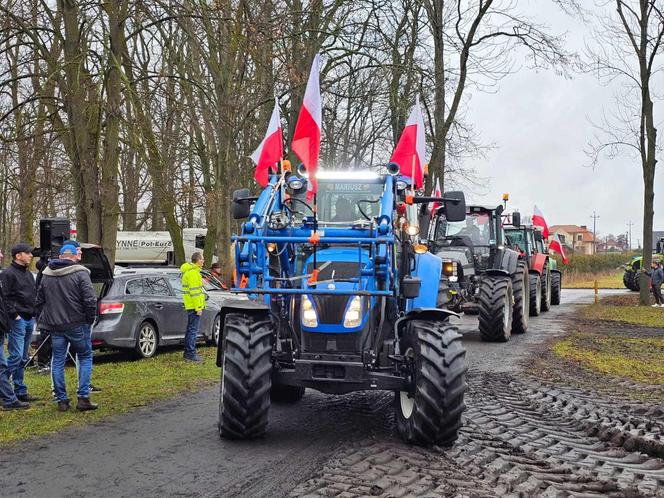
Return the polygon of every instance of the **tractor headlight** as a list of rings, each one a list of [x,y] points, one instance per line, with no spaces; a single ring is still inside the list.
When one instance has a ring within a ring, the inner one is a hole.
[[[398,180],[396,183],[396,187],[398,192],[401,192],[405,190],[408,186],[408,185],[405,181],[401,180]]]
[[[456,266],[454,262],[444,262],[443,265],[442,271],[443,275],[448,276],[453,276],[455,273],[455,266]]]
[[[297,194],[303,192],[306,186],[306,180],[303,178],[295,175],[291,175],[287,181],[287,187],[293,194]]]
[[[312,328],[318,326],[318,321],[316,312],[311,301],[308,296],[304,295],[301,301],[301,306],[302,324],[306,327]]]
[[[354,296],[351,302],[346,311],[344,318],[344,324],[343,324],[345,328],[353,328],[357,327],[361,324],[362,320],[362,298],[359,296]]]
[[[411,236],[415,236],[419,234],[419,226],[415,224],[409,224],[406,228],[406,233]]]

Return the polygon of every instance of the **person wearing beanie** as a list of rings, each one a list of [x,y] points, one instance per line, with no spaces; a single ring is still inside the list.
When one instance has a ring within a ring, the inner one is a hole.
[[[44,270],[41,284],[37,292],[36,308],[38,312],[40,327],[50,333],[52,345],[51,373],[55,395],[59,411],[68,411],[71,405],[66,390],[64,369],[68,347],[78,356],[78,400],[76,408],[81,411],[93,410],[99,407],[90,401],[90,383],[92,372],[92,348],[89,336],[96,317],[97,305],[97,298],[90,277],[90,271],[79,263],[81,258],[80,249],[73,244],[65,243],[60,250],[60,258],[49,262],[48,267]]]
[[[12,262],[0,275],[4,293],[7,314],[9,318],[8,351],[7,370],[5,374],[11,377],[15,394],[20,401],[27,402],[35,401],[39,399],[28,394],[28,389],[24,382],[24,366],[29,359],[29,349],[35,325],[35,311],[34,306],[36,294],[36,286],[34,277],[28,268],[33,258],[31,245],[20,243],[11,248]]]

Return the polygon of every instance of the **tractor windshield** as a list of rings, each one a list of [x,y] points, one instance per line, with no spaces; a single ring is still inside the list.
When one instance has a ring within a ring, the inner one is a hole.
[[[467,214],[465,221],[459,222],[449,222],[441,223],[439,227],[439,231],[445,231],[439,234],[444,236],[444,238],[468,238],[476,246],[485,246],[490,244],[491,236],[491,219],[489,213],[477,212]]]
[[[346,225],[358,222],[367,222],[380,214],[380,199],[384,190],[384,180],[380,178],[369,180],[364,179],[350,181],[347,179],[319,179],[317,199],[318,221],[322,223],[333,224],[337,223]]]
[[[518,229],[519,230],[506,230],[506,237],[508,241],[511,248],[520,252],[525,253],[526,251],[526,243],[524,230]]]

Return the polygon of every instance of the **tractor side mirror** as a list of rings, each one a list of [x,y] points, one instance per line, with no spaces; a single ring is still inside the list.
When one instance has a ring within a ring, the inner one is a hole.
[[[239,189],[234,191],[232,197],[232,214],[233,218],[237,220],[246,218],[250,215],[251,209],[251,200],[249,199],[250,195],[249,189],[245,188],[243,189]]]
[[[519,227],[521,224],[521,219],[520,212],[516,211],[512,213],[512,225],[516,227]]]
[[[466,217],[466,206],[464,193],[461,191],[451,191],[443,193],[443,202],[445,210],[445,216],[447,221],[452,222],[457,222],[464,221]]]

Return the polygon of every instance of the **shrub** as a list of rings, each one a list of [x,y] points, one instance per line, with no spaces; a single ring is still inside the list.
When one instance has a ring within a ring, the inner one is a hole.
[[[558,263],[558,267],[564,273],[589,274],[600,273],[617,269],[622,265],[628,262],[635,253],[632,252],[628,253],[604,253],[592,255],[588,255],[578,254],[569,256],[569,265],[563,265],[561,257],[556,253],[554,256]]]

